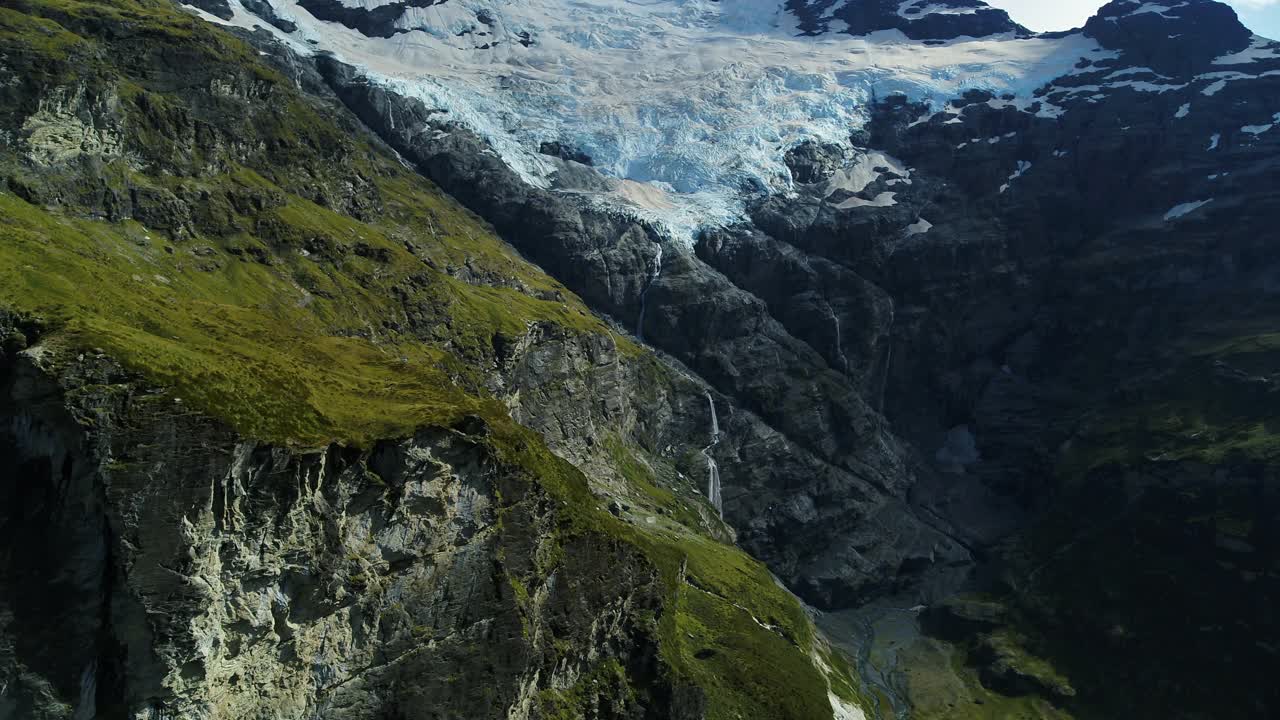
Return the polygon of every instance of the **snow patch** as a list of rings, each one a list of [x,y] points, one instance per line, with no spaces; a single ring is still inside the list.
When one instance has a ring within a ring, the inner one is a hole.
[[[1175,118],[1181,119],[1186,117],[1190,114],[1191,104],[1189,103],[1184,103],[1175,114]]]
[[[910,172],[898,159],[880,152],[873,151],[862,154],[852,165],[836,172],[826,186],[825,197],[829,198],[839,190],[855,194],[862,192],[873,183],[890,174],[895,175],[885,184],[911,184]],[[857,197],[850,197],[835,205],[839,209],[847,209],[859,207],[885,207],[897,204],[895,192],[881,192],[875,198],[868,200]]]
[[[1179,17],[1164,14],[1178,8],[1185,7],[1188,3],[1184,2],[1173,5],[1164,5],[1148,2],[1142,4],[1136,9],[1124,15],[1128,17],[1151,13],[1157,14],[1166,19],[1179,19]],[[1139,4],[1134,0],[1128,4]]]
[[[835,694],[833,691],[829,690],[828,695],[833,713],[833,720],[866,720],[866,716],[862,709],[844,700]]]
[[[1242,51],[1221,56],[1214,60],[1212,64],[1226,66],[1247,64],[1267,60],[1280,59],[1280,44],[1263,37],[1255,35],[1251,40],[1249,47]]]
[[[1196,210],[1212,202],[1212,199],[1189,202],[1178,205],[1166,212],[1163,218],[1166,222],[1183,217]]]
[[[1170,78],[1162,75],[1147,67],[1130,67],[1117,70],[1109,74],[1102,79],[1107,80],[1111,80],[1128,75],[1139,74],[1149,74],[1161,79],[1169,80]]]
[[[1214,81],[1202,90],[1202,95],[1213,96],[1224,89],[1228,83],[1243,80],[1253,80],[1267,77],[1280,76],[1280,69],[1267,71],[1257,74],[1251,74],[1234,71],[1220,71],[1198,75],[1193,79],[1199,81],[1210,80]]]
[[[906,227],[906,232],[907,236],[911,236],[928,233],[933,226],[930,222],[923,218],[921,218],[916,222]]]
[[[1241,131],[1245,133],[1252,134],[1256,136],[1270,131],[1275,125],[1280,124],[1280,112],[1274,114],[1271,123],[1245,126],[1241,127]]]
[[[1102,84],[1092,84],[1072,86],[1050,86],[1043,94],[1045,98],[1057,95],[1064,95],[1066,99],[1085,94],[1090,94],[1088,100],[1093,101],[1105,99],[1107,94],[1103,91],[1126,88],[1139,92],[1156,93],[1164,93],[1184,89],[1188,85],[1175,83],[1155,83],[1147,81],[1123,80],[1118,80]]]
[[[999,190],[1000,195],[1004,193],[1009,189],[1012,182],[1021,177],[1033,167],[1031,162],[1019,160],[1015,170],[1008,178],[1008,182],[1002,185]]]
[[[932,3],[920,8],[920,3],[926,0],[906,0],[901,2],[896,13],[903,18],[914,21],[929,15],[937,14],[944,15],[966,15],[975,14],[980,10],[984,10],[988,8],[972,7],[953,7]]]
[[[836,209],[849,209],[861,207],[889,207],[897,204],[895,192],[880,192],[875,198],[868,200],[856,197],[851,197],[836,205]]]
[[[1225,88],[1228,81],[1225,79],[1214,82],[1202,90],[1202,94],[1206,96],[1212,97]]]

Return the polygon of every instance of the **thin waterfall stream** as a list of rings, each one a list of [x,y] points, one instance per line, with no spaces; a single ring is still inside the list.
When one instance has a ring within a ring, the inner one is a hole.
[[[721,518],[723,518],[723,506],[721,494],[721,484],[718,466],[711,454],[711,450],[717,446],[720,440],[720,430],[714,400],[708,390],[706,396],[710,412],[711,428],[711,443],[703,449],[702,453],[707,460],[708,478],[707,497]]]
[[[841,371],[847,375],[849,372],[849,361],[843,349],[841,321],[831,304],[827,301],[826,305],[829,317],[834,326],[835,340],[835,352],[841,364]]]
[[[656,248],[657,251],[651,267],[649,281],[641,292],[640,301],[640,309],[637,322],[636,333],[636,337],[643,342],[643,329],[647,303],[647,294],[655,282],[659,279],[662,270],[663,252],[663,246],[657,243]]]
[[[94,720],[97,716],[96,696],[97,690],[97,660],[91,660],[81,672],[79,700],[74,712],[73,720]]]

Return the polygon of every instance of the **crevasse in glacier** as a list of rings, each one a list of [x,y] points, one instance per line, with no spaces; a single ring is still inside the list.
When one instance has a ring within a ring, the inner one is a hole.
[[[361,68],[373,79],[446,112],[441,116],[477,131],[527,182],[547,187],[556,164],[538,151],[543,142],[556,142],[589,156],[596,169],[614,181],[614,190],[593,199],[652,220],[677,240],[688,241],[700,226],[730,223],[741,215],[744,197],[757,193],[788,192],[792,180],[783,160],[786,150],[807,139],[841,143],[863,122],[870,98],[899,92],[937,105],[973,87],[1029,99],[1032,89],[1069,72],[1082,57],[1097,58],[1102,51],[1095,42],[1079,34],[1048,38],[1010,32],[978,38],[963,36],[943,41],[916,41],[895,28],[855,37],[835,16],[846,2],[817,3],[806,26],[783,0],[597,0],[450,0],[422,7],[405,6],[384,33],[370,36],[339,22],[319,20],[295,0],[269,0],[275,14],[298,27],[287,34],[236,5],[231,24],[268,29],[303,53],[325,51]],[[899,3],[902,23],[933,14],[958,15],[941,4]],[[396,4],[385,0],[339,0],[346,7],[370,9]]]

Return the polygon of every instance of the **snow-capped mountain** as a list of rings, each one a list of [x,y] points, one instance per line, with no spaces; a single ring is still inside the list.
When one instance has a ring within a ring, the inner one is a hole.
[[[1152,667],[1163,683],[1180,687],[1253,686],[1278,655],[1252,641],[1265,617],[1176,583],[1158,587],[1182,616],[1158,619],[1130,578],[1145,575],[1134,559],[1151,552],[1232,598],[1251,598],[1280,580],[1239,573],[1212,554],[1240,538],[1191,553],[1167,527],[1197,528],[1216,492],[1252,482],[1257,464],[1274,469],[1274,328],[1280,320],[1280,259],[1272,242],[1280,219],[1280,44],[1251,34],[1227,6],[1210,0],[1113,0],[1078,31],[1033,35],[977,2],[570,2],[314,3],[201,0],[206,19],[257,30],[258,48],[346,106],[411,165],[493,225],[506,240],[601,312],[702,379],[717,393],[721,441],[706,451],[721,482],[724,515],[745,547],[809,603],[835,611],[895,597],[911,608],[971,587],[969,571],[1040,518],[1078,529],[1061,557],[1022,558],[1058,582],[1046,605],[1024,606],[1036,629],[1070,645],[1086,635],[1114,660],[1083,668],[1079,689],[1052,677],[1036,679],[1037,694],[1068,705],[1073,694],[1104,693],[1121,667]],[[1028,687],[990,643],[991,619],[975,625],[960,608],[959,628],[993,686]],[[1176,626],[1219,626],[1222,613],[1248,615],[1247,631],[1203,635],[1199,657],[1234,657],[1211,670],[1184,662]],[[1082,599],[1063,591],[1099,568],[1116,592]],[[1117,618],[1171,645],[1159,654],[1116,634]],[[1143,717],[1181,702],[1143,700],[1103,716]],[[1280,505],[1264,503],[1252,527],[1275,522]],[[867,682],[892,694],[902,678],[869,678]],[[1195,488],[1172,497],[1145,494],[1155,488]],[[897,710],[928,701],[894,698]],[[1186,700],[1210,708],[1216,696]]]
[[[978,0],[177,0],[9,0],[0,11],[0,481],[0,593],[0,719],[585,718],[823,720],[970,718],[1280,718],[1280,300],[1280,44],[1252,34],[1226,5],[1210,0],[1112,0],[1081,29],[1034,35]]]
[[[557,164],[539,151],[546,145],[571,149],[609,179],[608,201],[659,221],[687,242],[698,227],[731,222],[741,217],[743,192],[786,192],[792,183],[784,153],[804,141],[841,142],[865,123],[872,98],[899,92],[940,106],[968,89],[984,89],[1029,100],[1034,89],[1072,70],[1082,58],[1098,60],[1114,56],[1082,34],[1051,38],[1031,37],[1003,14],[975,0],[944,2],[803,2],[776,0],[661,0],[653,3],[459,0],[437,3],[317,0],[277,0],[242,5],[233,1],[223,14],[230,23],[270,28],[300,51],[328,52],[399,93],[421,99],[445,118],[478,132],[526,181],[542,187],[554,186]]]
[[[1225,65],[1269,57],[1265,40],[1252,45],[1228,7],[1215,4],[1117,2],[1108,6],[1081,32],[1035,36],[980,0],[727,0],[660,0],[652,3],[464,0],[397,2],[382,0],[261,0],[210,7],[225,23],[268,28],[301,52],[329,52],[400,95],[419,99],[440,113],[436,119],[460,124],[479,134],[529,184],[580,195],[585,200],[649,219],[687,245],[699,229],[738,221],[750,195],[791,191],[792,179],[785,153],[806,141],[841,144],[867,121],[871,100],[897,93],[941,109],[968,90],[982,90],[1043,117],[1058,117],[1069,103],[1124,89],[1161,93],[1183,86],[1168,77],[1222,57],[1221,71],[1196,73],[1193,78],[1218,83],[1249,77]],[[584,186],[560,172],[563,150],[604,177]]]

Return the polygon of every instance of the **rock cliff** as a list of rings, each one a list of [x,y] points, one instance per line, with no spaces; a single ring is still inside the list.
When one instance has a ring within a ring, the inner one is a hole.
[[[0,8],[2,277],[0,327],[0,718],[608,718],[859,717],[861,700],[850,668],[817,632],[800,603],[732,542],[732,532],[703,494],[711,423],[707,386],[606,325],[569,290],[520,257],[485,224],[412,170],[337,101],[314,68],[266,61],[256,49],[164,2],[26,2]]]
[[[1280,647],[1272,606],[1280,590],[1278,451],[1280,281],[1278,172],[1280,45],[1252,35],[1222,3],[1113,1],[1077,32],[1035,38],[980,1],[785,3],[802,37],[905,35],[920,53],[1060,48],[1075,66],[1018,93],[974,88],[945,99],[871,91],[863,122],[843,136],[776,146],[784,190],[743,182],[740,218],[706,224],[686,245],[652,217],[600,201],[621,192],[642,208],[682,194],[626,177],[564,137],[511,153],[510,140],[420,88],[379,75],[368,39],[472,44],[484,63],[511,50],[511,17],[461,4],[199,3],[204,13],[258,29],[215,30],[162,3],[25,0],[0,14],[4,247],[3,459],[26,480],[6,485],[0,640],[0,717],[73,717],[92,706],[104,717],[558,717],[1269,718],[1280,704],[1267,674]],[[854,659],[848,666],[769,572],[813,607],[825,633]],[[788,90],[826,87],[808,75],[780,74]],[[547,171],[541,183],[519,166],[531,153]],[[436,37],[456,11],[469,29]],[[586,37],[592,49],[630,39]]]

